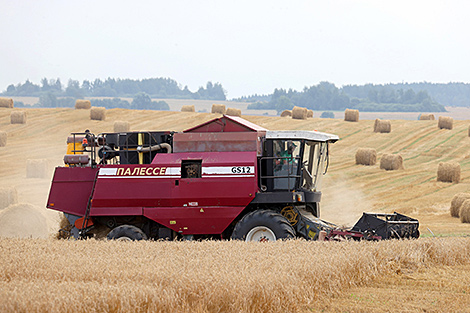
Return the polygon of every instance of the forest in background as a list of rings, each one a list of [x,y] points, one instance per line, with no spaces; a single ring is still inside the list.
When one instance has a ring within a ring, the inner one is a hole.
[[[418,83],[348,85],[338,87],[328,82],[320,82],[319,84],[306,87],[301,91],[290,89],[276,88],[272,94],[243,96],[232,100],[250,103],[248,109],[274,110],[278,112],[298,106],[314,110],[323,110],[340,111],[347,108],[373,112],[445,112],[445,106],[455,106],[470,107],[470,84],[462,83],[454,83],[440,84],[423,82]],[[0,96],[26,96],[39,97],[39,102],[33,107],[73,107],[76,99],[88,97],[109,97],[109,99],[92,99],[92,105],[110,108],[149,109],[168,110],[169,106],[163,101],[152,101],[151,98],[166,99],[190,99],[213,100],[226,100],[226,92],[220,83],[207,82],[205,87],[201,87],[195,92],[190,91],[187,86],[183,87],[174,80],[169,78],[152,78],[137,80],[131,79],[109,78],[105,80],[96,79],[92,81],[85,80],[81,83],[71,78],[65,86],[59,79],[51,79],[43,78],[40,84],[35,84],[28,80],[23,83],[9,85]],[[134,98],[131,103],[120,98]],[[23,103],[16,103],[15,106],[21,107]]]

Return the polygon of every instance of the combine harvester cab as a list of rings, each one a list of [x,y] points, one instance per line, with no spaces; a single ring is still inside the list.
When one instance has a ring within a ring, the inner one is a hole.
[[[328,168],[328,146],[338,140],[338,136],[314,131],[270,131],[238,117],[223,116],[179,133],[167,131],[145,132],[105,133],[96,136],[88,131],[74,134],[67,141],[68,147],[63,166],[56,167],[47,204],[48,208],[63,212],[73,227],[70,234],[76,237],[91,237],[126,240],[157,239],[202,239],[206,238],[233,239],[252,241],[270,241],[300,237],[308,240],[349,238],[364,239],[393,238],[379,235],[374,227],[368,228],[369,219],[351,230],[340,230],[333,224],[320,220],[321,181]],[[415,237],[418,225],[410,220],[397,219],[394,228],[399,237]],[[411,224],[416,230],[400,231]]]

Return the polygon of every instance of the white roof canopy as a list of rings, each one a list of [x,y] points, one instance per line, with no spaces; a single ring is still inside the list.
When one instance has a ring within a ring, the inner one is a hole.
[[[336,135],[316,131],[294,130],[287,130],[285,131],[266,131],[266,139],[279,139],[296,140],[300,140],[302,139],[323,142],[329,141],[332,142],[336,142],[340,138]]]

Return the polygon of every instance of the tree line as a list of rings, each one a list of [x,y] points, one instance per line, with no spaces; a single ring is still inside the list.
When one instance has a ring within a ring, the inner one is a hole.
[[[181,87],[175,80],[168,78],[152,78],[139,80],[129,79],[121,79],[107,78],[106,80],[96,79],[93,81],[85,80],[81,83],[77,80],[70,79],[65,87],[59,78],[55,79],[42,78],[40,85],[35,84],[28,80],[23,83],[15,85],[12,84],[7,87],[6,91],[1,94],[4,96],[30,96],[39,97],[45,94],[52,94],[57,97],[83,98],[86,97],[132,97],[138,94],[146,94],[153,98],[193,99],[216,100],[226,100],[226,92],[220,83],[207,82],[205,87],[201,87],[195,92],[191,92],[187,86]]]
[[[262,97],[257,95],[252,98],[265,99],[248,105],[248,109],[275,109],[278,113],[284,110],[289,110],[296,106],[305,107],[312,110],[344,110],[348,108],[364,111],[389,112],[441,112],[445,111],[445,107],[437,102],[430,96],[426,90],[420,90],[416,92],[411,88],[406,89],[380,85],[348,86],[341,88],[337,88],[334,84],[327,82],[322,82],[317,85],[306,87],[301,91],[280,89],[275,89],[272,95]],[[237,99],[240,101],[247,101],[244,99],[252,99],[249,97]]]

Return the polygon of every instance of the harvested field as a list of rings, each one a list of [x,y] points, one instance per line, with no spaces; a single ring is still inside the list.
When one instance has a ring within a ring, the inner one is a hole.
[[[83,312],[109,311],[126,312],[304,312],[315,310],[320,304],[334,306],[335,299],[349,295],[351,288],[365,288],[385,279],[394,280],[425,276],[427,272],[436,268],[460,267],[468,268],[470,261],[470,238],[448,238],[377,242],[308,242],[301,240],[266,244],[237,242],[136,242],[31,240],[19,239],[0,239],[0,252],[3,257],[0,266],[0,311]],[[452,301],[434,303],[432,308],[437,312],[470,306],[469,274],[463,274],[456,284],[460,287],[452,290]],[[380,302],[370,305],[381,311],[394,311],[398,308],[386,303]],[[404,302],[402,309],[413,308],[406,300],[409,294],[403,293],[397,295]],[[421,291],[432,290],[432,286],[415,284]],[[431,308],[432,297],[420,296],[430,300],[423,308]],[[286,266],[285,259],[294,266]],[[228,255],[238,255],[234,259]]]
[[[6,146],[7,142],[7,132],[1,131],[0,132],[0,147],[2,147]]]
[[[44,178],[48,177],[48,163],[47,159],[28,159],[26,165],[26,177],[29,178]]]
[[[13,204],[16,204],[18,201],[18,196],[16,188],[12,187],[7,187],[3,188],[0,188],[0,211],[4,209]]]
[[[130,128],[129,122],[125,121],[115,121],[114,124],[114,132],[127,132],[131,129]]]

